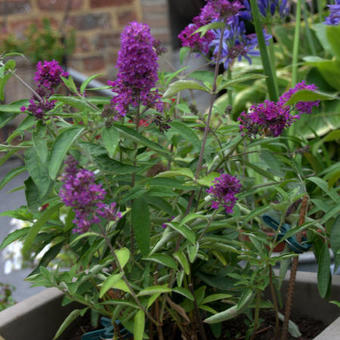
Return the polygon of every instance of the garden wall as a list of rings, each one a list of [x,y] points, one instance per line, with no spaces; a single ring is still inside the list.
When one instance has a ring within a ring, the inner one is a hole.
[[[167,44],[170,39],[168,23],[167,0],[2,0],[0,4],[0,39],[8,34],[12,34],[21,39],[25,31],[33,23],[40,24],[43,18],[49,18],[55,28],[65,30],[76,29],[76,49],[74,55],[68,60],[68,66],[87,74],[104,73],[108,79],[114,76],[114,67],[119,47],[119,36],[124,26],[133,19],[148,23],[152,28],[152,32],[156,38]]]

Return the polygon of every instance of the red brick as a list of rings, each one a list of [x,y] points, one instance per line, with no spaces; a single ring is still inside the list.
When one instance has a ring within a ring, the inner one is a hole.
[[[31,10],[31,1],[29,0],[17,0],[13,1],[7,1],[3,2],[3,0],[0,4],[0,15],[9,15],[14,14],[29,13]]]
[[[124,26],[128,24],[129,22],[137,20],[137,15],[136,11],[132,10],[124,10],[126,11],[119,12],[118,15],[118,23],[120,26]]]
[[[134,0],[90,0],[90,4],[91,8],[109,7],[114,6],[121,6],[125,5],[132,4]]]
[[[107,29],[111,28],[111,15],[108,13],[90,13],[92,14],[77,15],[71,16],[68,21],[69,24],[77,29],[82,31],[96,29],[100,28],[103,29]]]
[[[84,57],[83,59],[84,71],[87,72],[91,72],[95,71],[102,70],[105,68],[105,60],[103,56],[91,56],[89,57]]]
[[[83,6],[84,0],[42,0],[38,0],[38,5],[39,9],[43,10],[54,11],[63,11],[68,8],[72,10],[81,9]],[[71,1],[70,5],[68,5],[68,1]]]
[[[118,33],[99,33],[94,39],[94,45],[96,49],[99,49],[115,47],[119,47],[120,43],[120,34]]]
[[[80,36],[78,35],[76,39],[76,42],[75,53],[79,53],[90,52],[92,49],[91,43],[88,38],[89,37],[84,36]]]

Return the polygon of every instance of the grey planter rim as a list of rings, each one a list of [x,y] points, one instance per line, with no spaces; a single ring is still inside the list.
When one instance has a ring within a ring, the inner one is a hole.
[[[30,339],[41,340],[51,340],[59,326],[65,318],[76,306],[69,305],[65,307],[61,307],[61,302],[64,294],[55,288],[47,288],[41,292],[13,306],[8,308],[0,313],[0,335],[6,340]],[[314,340],[321,340],[340,339],[340,308],[320,298],[317,291],[317,273],[301,272],[297,273],[294,307],[304,305],[306,309],[305,312],[309,312],[309,317],[316,313],[318,317],[322,316],[322,321],[331,322],[329,326],[320,334]],[[332,292],[334,290],[335,299],[340,297],[340,276],[333,276]],[[296,313],[303,315],[307,315],[302,311],[297,310]],[[38,325],[40,328],[40,333],[36,334]],[[312,308],[313,302],[317,307]],[[285,282],[283,289],[285,289],[286,284]],[[308,294],[308,301],[305,300]],[[299,299],[303,301],[299,303]]]

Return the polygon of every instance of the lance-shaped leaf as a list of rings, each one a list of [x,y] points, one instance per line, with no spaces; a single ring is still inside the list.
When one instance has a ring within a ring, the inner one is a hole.
[[[179,80],[170,84],[169,88],[166,91],[163,95],[164,98],[167,98],[172,97],[178,93],[179,92],[185,90],[199,90],[205,92],[210,92],[209,89],[198,82],[193,80]]]

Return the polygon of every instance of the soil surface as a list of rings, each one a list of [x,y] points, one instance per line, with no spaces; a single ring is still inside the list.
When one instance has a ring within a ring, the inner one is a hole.
[[[216,338],[212,334],[208,326],[206,328],[208,340],[245,340],[246,338],[245,333],[247,328],[246,324],[249,324],[249,320],[244,316],[239,317],[231,320],[224,323],[222,332],[220,337]],[[298,338],[295,338],[289,335],[287,340],[312,340],[328,326],[322,322],[306,317],[301,317],[299,318],[293,318],[294,322],[298,325],[302,336]],[[262,312],[260,316],[261,320],[261,324],[256,335],[255,340],[274,340],[274,333],[275,319],[272,312]],[[86,317],[75,322],[71,331],[64,335],[60,340],[81,340],[82,334],[92,330],[89,318]],[[165,339],[182,340],[179,334],[164,334]],[[158,338],[154,336],[154,340],[158,340]],[[280,321],[280,327],[282,324]]]

